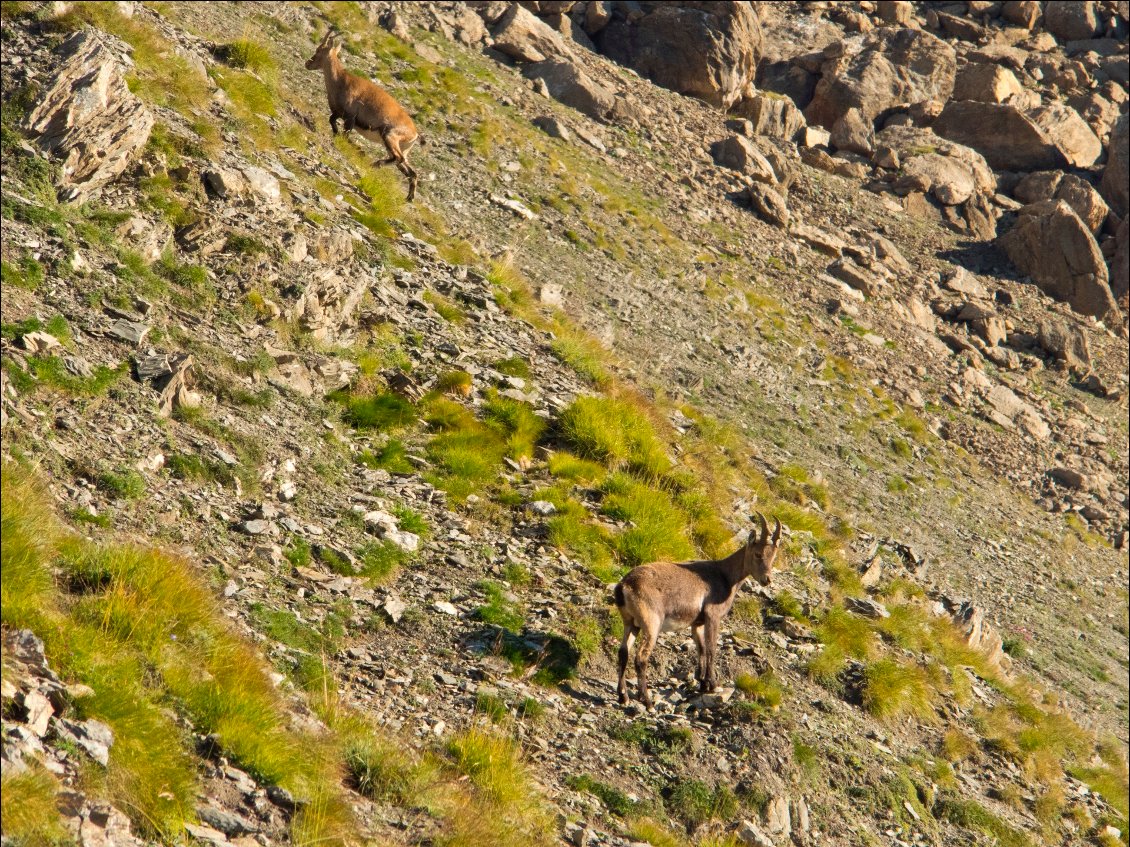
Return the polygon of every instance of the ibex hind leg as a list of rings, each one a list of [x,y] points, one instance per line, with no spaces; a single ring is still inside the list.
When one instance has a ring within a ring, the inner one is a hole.
[[[409,181],[409,187],[407,199],[410,203],[414,198],[418,177],[416,172],[407,162],[405,154],[401,146],[401,138],[391,133],[382,137],[390,157],[379,164],[383,165],[395,162],[399,170],[406,175]]]
[[[618,682],[617,691],[620,704],[627,704],[629,699],[626,678],[630,650],[635,642],[638,627],[625,621],[624,632],[618,654]]]
[[[702,626],[692,626],[691,632],[693,640],[697,649],[697,665],[695,675],[695,681],[700,684],[703,682],[706,672],[706,650]]]

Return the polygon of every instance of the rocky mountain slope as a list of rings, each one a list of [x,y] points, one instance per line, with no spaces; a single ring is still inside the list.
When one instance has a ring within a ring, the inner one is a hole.
[[[1127,842],[1128,595],[1127,254],[1127,15],[1126,3],[375,3],[5,3],[3,9],[3,823],[5,843],[704,844],[1114,844]],[[614,658],[620,632],[608,587],[635,563],[729,553],[757,510],[786,525],[788,554],[770,589],[744,589],[722,634],[720,692],[700,696],[691,684],[694,649],[685,632],[664,635],[655,654],[656,707],[616,704]],[[423,179],[412,205],[399,172],[373,166],[381,151],[355,135],[331,136],[322,78],[302,65],[329,28],[340,34],[346,68],[379,81],[413,114],[428,143],[411,153]]]

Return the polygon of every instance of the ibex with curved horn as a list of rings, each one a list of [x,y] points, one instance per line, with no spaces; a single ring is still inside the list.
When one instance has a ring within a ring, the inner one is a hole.
[[[732,554],[722,559],[679,563],[659,562],[638,566],[628,573],[614,589],[614,601],[624,621],[623,639],[619,651],[618,695],[621,703],[628,703],[626,672],[630,648],[638,636],[635,663],[640,701],[646,706],[652,705],[646,679],[648,662],[660,632],[689,627],[698,650],[697,680],[703,693],[715,689],[715,661],[721,620],[729,611],[741,584],[751,576],[764,586],[770,585],[773,564],[781,542],[782,527],[778,519],[771,535],[765,517],[758,512],[761,534],[751,531],[745,544]]]
[[[383,143],[389,154],[388,158],[376,163],[380,165],[395,164],[409,179],[408,202],[414,198],[418,176],[407,160],[408,151],[418,141],[424,143],[412,119],[398,102],[387,92],[371,81],[347,72],[339,58],[340,44],[331,31],[326,34],[315,53],[305,64],[307,70],[323,70],[330,109],[330,130],[336,135],[338,131],[337,122],[343,120],[345,133],[356,128],[361,135],[372,141]]]

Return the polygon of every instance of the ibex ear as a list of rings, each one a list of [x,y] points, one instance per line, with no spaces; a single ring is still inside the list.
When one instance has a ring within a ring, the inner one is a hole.
[[[782,525],[779,518],[775,518],[775,528],[772,537],[772,542],[773,546],[779,545],[782,533]]]

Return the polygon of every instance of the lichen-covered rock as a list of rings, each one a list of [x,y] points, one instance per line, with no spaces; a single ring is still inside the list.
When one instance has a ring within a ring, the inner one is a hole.
[[[34,138],[40,148],[62,161],[58,187],[60,199],[71,201],[84,200],[123,172],[147,142],[155,120],[152,111],[128,89],[124,76],[124,67],[118,56],[129,51],[126,46],[112,37],[93,29],[76,32],[55,50],[62,60],[60,67],[30,110],[22,125],[24,132]]]

